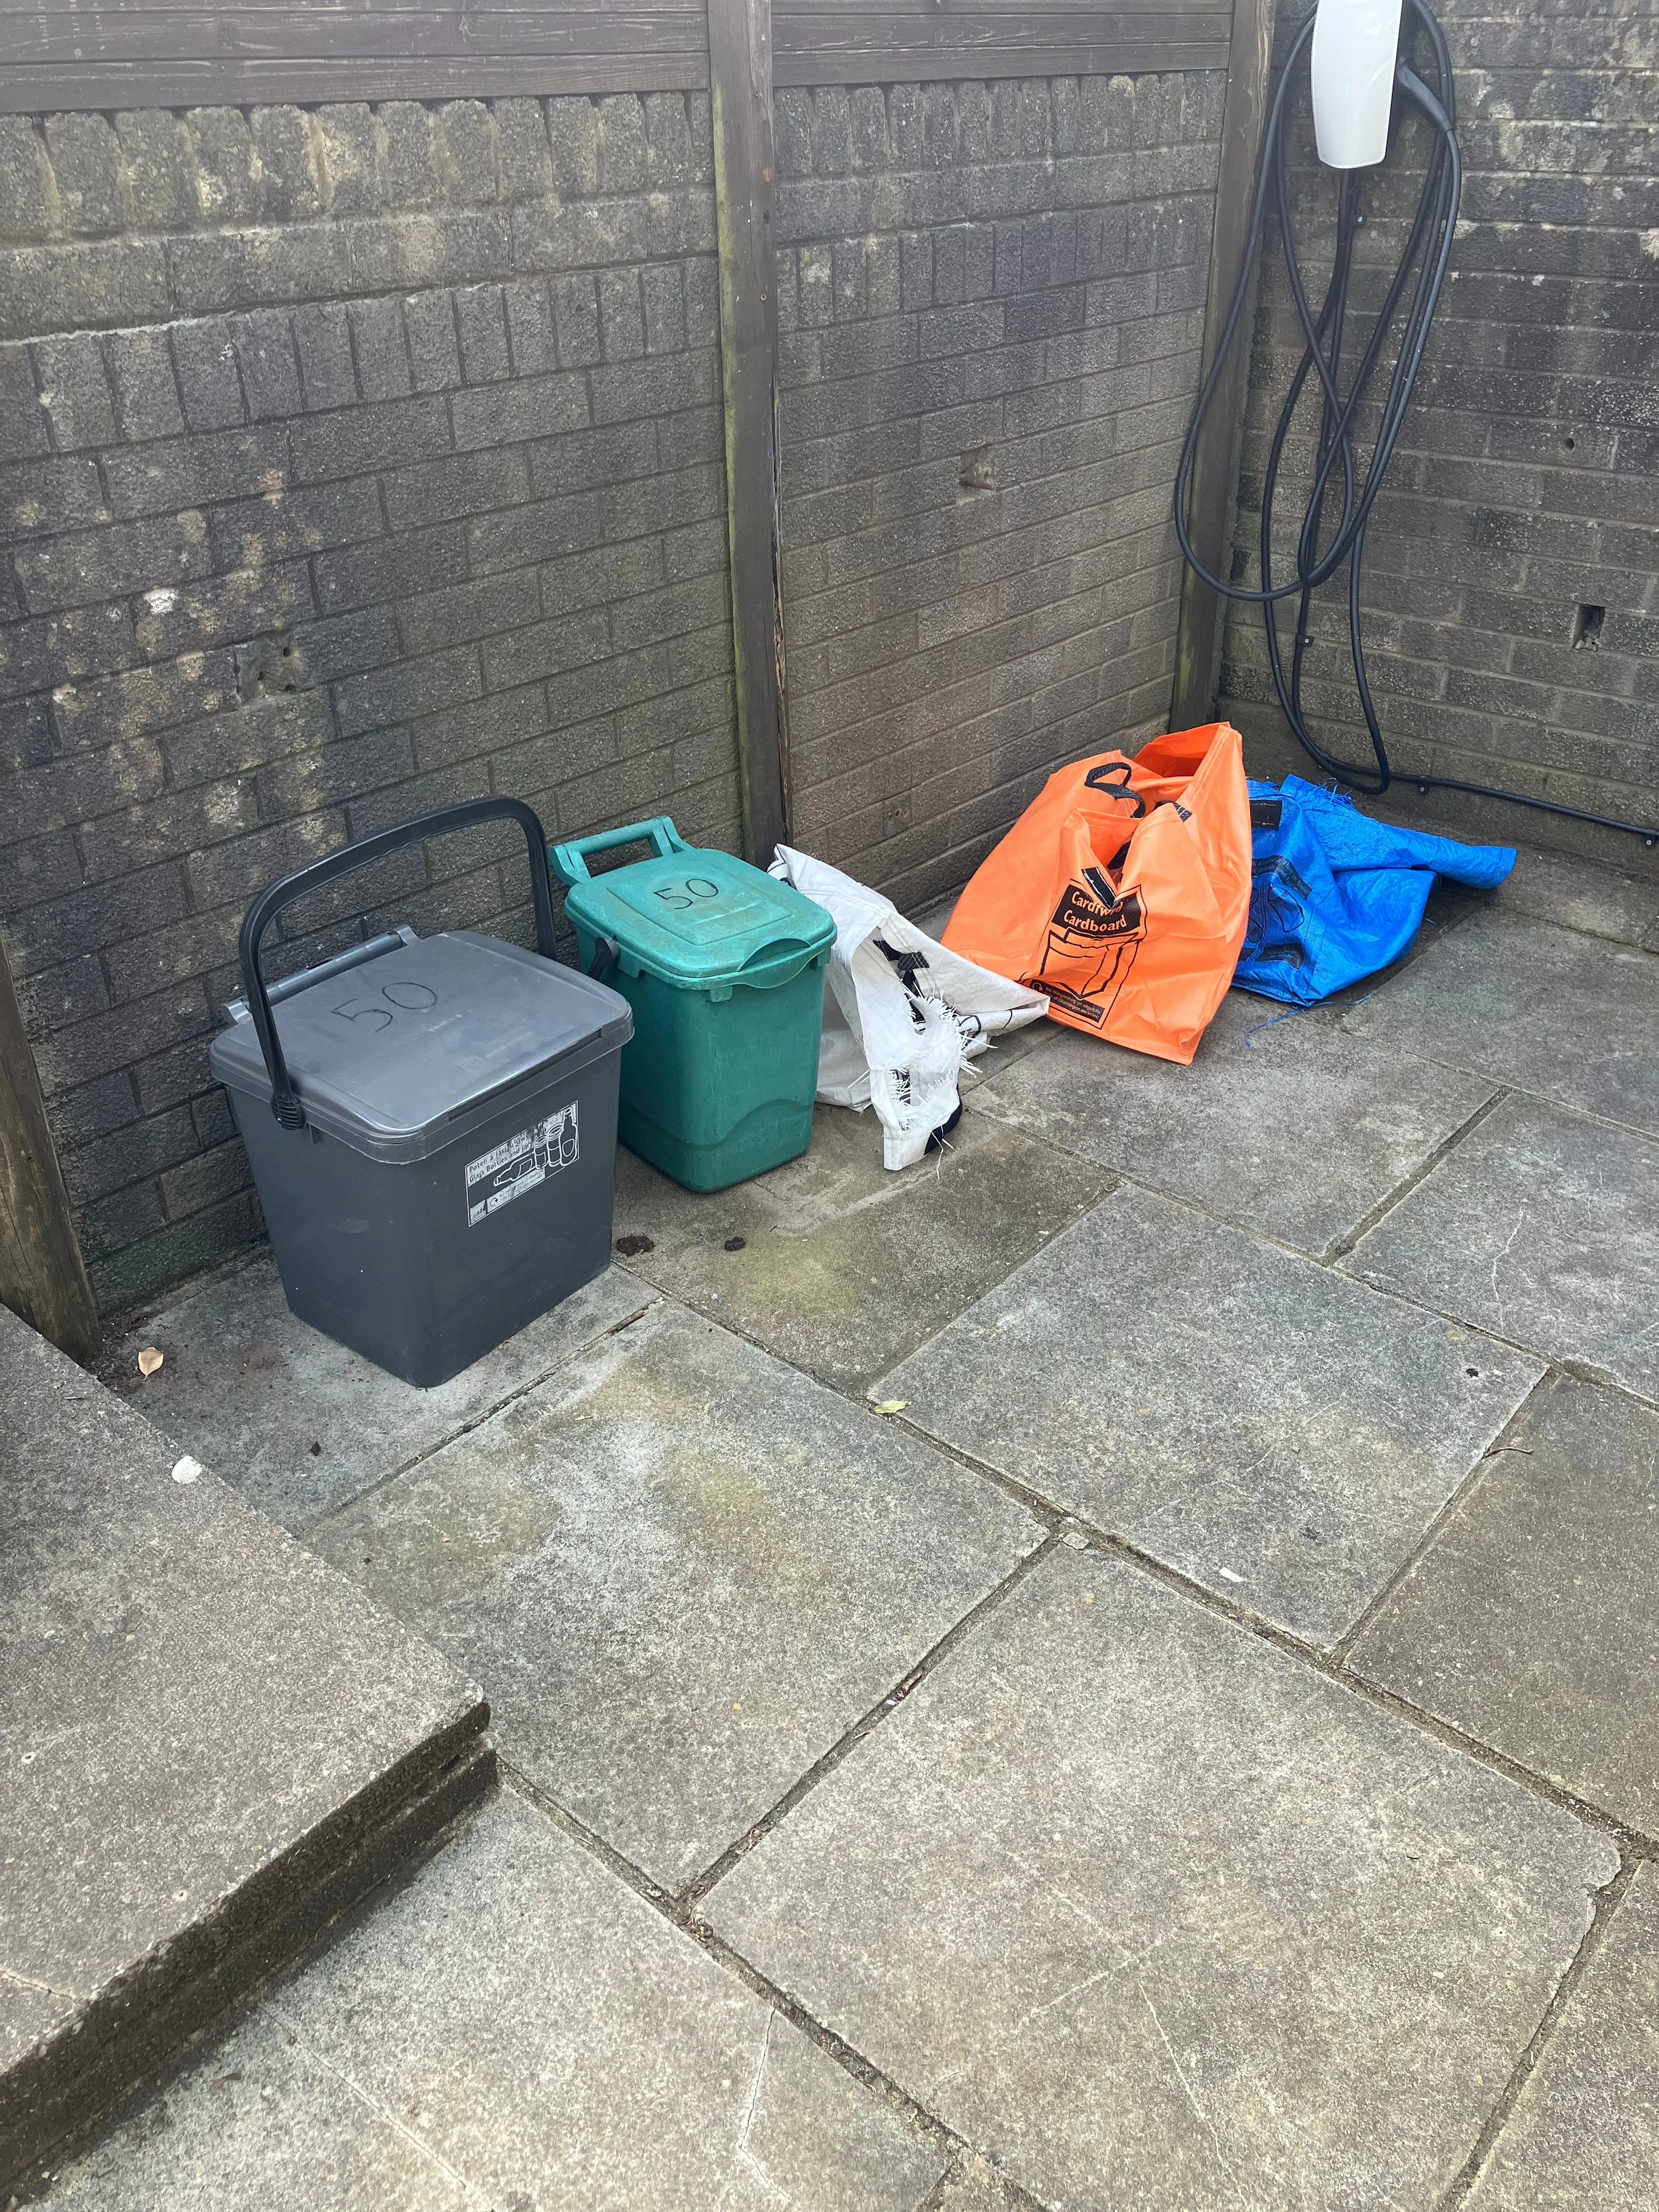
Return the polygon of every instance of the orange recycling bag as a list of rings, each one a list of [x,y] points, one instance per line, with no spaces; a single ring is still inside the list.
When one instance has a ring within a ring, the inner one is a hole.
[[[1230,725],[1218,724],[1154,739],[1133,759],[1114,750],[1058,770],[968,883],[942,940],[963,957],[1049,997],[1052,1018],[1146,1054],[1188,1064],[1230,984],[1244,937],[1251,885],[1251,830],[1240,735]]]

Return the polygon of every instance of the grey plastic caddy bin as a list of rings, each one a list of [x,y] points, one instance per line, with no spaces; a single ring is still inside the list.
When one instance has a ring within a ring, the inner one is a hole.
[[[543,828],[527,805],[488,798],[442,810],[347,847],[270,886],[247,911],[240,946],[246,1000],[210,1047],[212,1073],[228,1089],[252,1165],[288,1302],[300,1317],[398,1376],[426,1388],[452,1376],[603,1270],[610,1260],[619,1055],[632,1030],[627,1001],[553,958],[553,911]],[[403,846],[499,817],[519,821],[529,845],[538,952],[469,931],[419,939],[404,929],[268,989],[259,975],[258,942],[276,915],[299,897]]]

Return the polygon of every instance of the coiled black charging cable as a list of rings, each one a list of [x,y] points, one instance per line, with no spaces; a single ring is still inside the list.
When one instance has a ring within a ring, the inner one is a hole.
[[[1357,171],[1341,173],[1332,276],[1316,318],[1310,307],[1291,232],[1285,122],[1297,64],[1312,40],[1315,16],[1310,13],[1291,46],[1268,112],[1242,268],[1211,367],[1196,402],[1175,480],[1175,520],[1182,554],[1200,579],[1228,599],[1261,606],[1271,677],[1280,708],[1302,748],[1328,773],[1364,793],[1380,797],[1395,781],[1368,681],[1362,632],[1360,588],[1366,526],[1402,428],[1455,239],[1462,184],[1452,70],[1443,33],[1425,0],[1405,0],[1431,47],[1437,86],[1431,90],[1402,54],[1395,64],[1395,86],[1427,119],[1437,134],[1409,238],[1345,398],[1338,386],[1355,240],[1363,223]],[[1187,513],[1199,436],[1239,327],[1271,195],[1278,214],[1285,264],[1305,349],[1279,418],[1264,477],[1260,542],[1261,588],[1240,586],[1210,573],[1193,551]],[[1347,762],[1324,750],[1308,726],[1300,696],[1311,597],[1346,562],[1348,568],[1349,634],[1358,695],[1375,756],[1373,765]],[[1279,469],[1293,418],[1310,374],[1319,379],[1322,412],[1314,473],[1297,544],[1296,574],[1284,584],[1273,582],[1273,518]],[[1404,779],[1422,793],[1438,788],[1499,800],[1641,836],[1650,848],[1659,842],[1659,830],[1506,790],[1410,771]],[[1351,430],[1381,361],[1414,266],[1416,274],[1368,466],[1359,482]],[[1298,604],[1288,683],[1275,613],[1279,602],[1293,597]],[[1340,473],[1342,507],[1335,535],[1322,552],[1320,544],[1328,498]]]

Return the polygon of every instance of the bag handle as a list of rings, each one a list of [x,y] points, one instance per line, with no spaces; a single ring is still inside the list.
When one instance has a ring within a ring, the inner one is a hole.
[[[592,879],[586,864],[586,855],[612,849],[636,842],[650,841],[659,858],[666,858],[691,849],[680,836],[670,817],[663,817],[563,842],[552,848],[551,863],[562,883],[568,886]]]
[[[526,803],[506,796],[489,796],[444,807],[352,842],[267,885],[246,912],[239,937],[239,956],[245,994],[272,1087],[271,1112],[283,1129],[298,1130],[305,1126],[305,1112],[292,1083],[272,1016],[270,997],[259,970],[259,948],[264,932],[277,915],[307,894],[407,846],[498,818],[517,821],[527,841],[538,951],[550,962],[556,958],[553,904],[544,832],[539,818]]]
[[[1133,765],[1127,758],[1101,762],[1086,774],[1085,780],[1085,787],[1127,801],[1133,805],[1136,820],[1144,817],[1146,812],[1146,801],[1142,796],[1129,787]]]

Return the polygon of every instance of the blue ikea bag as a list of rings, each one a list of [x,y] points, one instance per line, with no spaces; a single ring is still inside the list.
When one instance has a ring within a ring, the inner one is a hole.
[[[1233,982],[1250,992],[1297,1005],[1314,1004],[1401,957],[1419,929],[1436,873],[1475,888],[1493,888],[1509,876],[1516,855],[1512,848],[1477,847],[1372,820],[1358,812],[1352,798],[1291,775],[1282,783],[1249,781],[1254,879],[1246,933]]]

